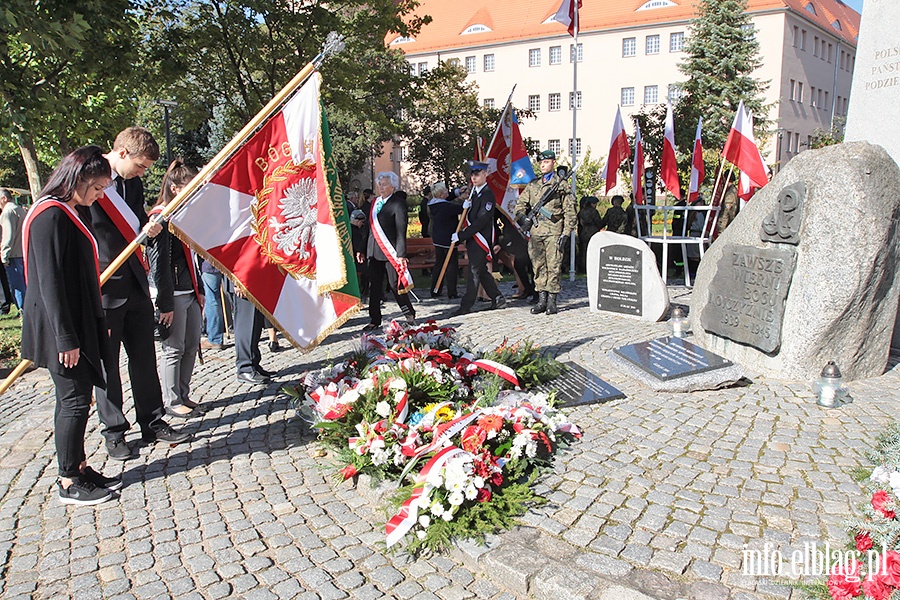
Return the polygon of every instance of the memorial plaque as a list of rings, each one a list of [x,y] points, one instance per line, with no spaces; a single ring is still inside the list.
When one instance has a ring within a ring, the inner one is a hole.
[[[535,389],[545,392],[555,391],[559,406],[566,407],[608,402],[612,400],[626,397],[624,393],[581,366],[573,362],[565,362],[567,370],[554,380]]]
[[[717,271],[708,287],[708,302],[701,312],[701,325],[708,332],[742,343],[747,344],[767,353],[774,353],[780,348],[784,305],[789,290],[797,254],[793,248],[764,249],[730,243],[723,248],[723,253],[717,265]]]
[[[730,366],[734,363],[681,338],[667,337],[615,348],[613,352],[659,380],[667,381]]]
[[[600,252],[597,309],[631,315],[641,315],[643,299],[642,294],[642,255],[640,250],[631,246],[619,245],[611,245],[601,248]]]

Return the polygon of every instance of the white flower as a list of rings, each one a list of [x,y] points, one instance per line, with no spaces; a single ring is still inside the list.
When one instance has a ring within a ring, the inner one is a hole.
[[[423,530],[418,530],[416,533],[417,536],[419,540],[424,540],[424,539],[426,536],[426,532]]]
[[[431,505],[430,510],[431,514],[436,517],[440,517],[445,513],[445,509],[443,505],[440,501],[436,501]]]
[[[471,500],[475,499],[477,495],[477,488],[471,484],[466,487],[464,492],[466,499]]]
[[[375,409],[376,413],[380,416],[387,418],[391,413],[391,409],[390,404],[386,401],[381,401],[376,404]]]
[[[900,488],[900,472],[894,471],[890,473],[888,483],[890,487],[895,488]]]
[[[448,511],[443,512],[441,516],[442,519],[447,522],[451,521],[453,518],[453,514],[450,510],[446,510]]]
[[[448,497],[448,501],[451,506],[458,506],[462,504],[464,500],[464,495],[460,492],[452,492]]]
[[[483,477],[477,476],[473,478],[473,480],[474,486],[479,489],[484,487],[485,483],[485,481]]]
[[[883,484],[887,484],[890,477],[890,473],[887,468],[882,465],[878,465],[872,472],[870,476],[870,480],[879,483]]]
[[[356,388],[356,390],[360,395],[364,395],[373,390],[374,388],[374,382],[371,378],[367,378],[360,381]]]
[[[344,393],[340,398],[339,403],[342,404],[351,404],[355,402],[359,399],[360,395],[357,390],[351,389]]]
[[[426,528],[430,525],[431,521],[431,519],[428,515],[424,514],[420,516],[419,515],[418,521],[420,525],[424,528]]]
[[[407,385],[404,379],[399,378],[395,378],[390,380],[389,387],[390,389],[403,390],[407,389]]]

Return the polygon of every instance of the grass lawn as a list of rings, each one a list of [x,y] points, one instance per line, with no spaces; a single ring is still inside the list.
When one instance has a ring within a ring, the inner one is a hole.
[[[21,327],[21,320],[17,308],[13,307],[8,315],[0,315],[0,368],[14,368],[20,361]]]

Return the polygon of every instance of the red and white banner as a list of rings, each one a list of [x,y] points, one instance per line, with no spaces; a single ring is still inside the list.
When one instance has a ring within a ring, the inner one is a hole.
[[[672,104],[668,100],[666,114],[662,156],[660,170],[660,176],[661,180],[668,190],[676,199],[681,200],[681,192],[677,169],[677,163],[675,147],[674,126],[674,120]]]
[[[555,21],[566,26],[569,34],[574,37],[577,33],[578,27],[576,24],[578,20],[578,10],[582,8],[582,0],[568,0],[564,0],[554,17]]]
[[[639,125],[636,122],[635,135],[634,159],[632,171],[632,188],[635,204],[639,205],[644,204],[644,188],[643,184],[644,170],[644,153],[641,133]]]
[[[473,364],[482,369],[498,376],[506,380],[514,385],[516,389],[520,389],[520,383],[517,376],[512,368],[492,360],[484,359],[473,361]]]
[[[768,183],[768,171],[755,140],[752,115],[746,111],[741,100],[723,152],[724,157],[741,171],[739,190],[739,196],[744,199],[748,198],[756,191],[752,188],[760,188]]]
[[[372,204],[370,215],[371,233],[385,256],[392,267],[397,272],[398,278],[398,293],[408,293],[413,287],[413,278],[408,268],[401,265],[400,258],[393,244],[384,231],[377,217],[377,213],[376,208],[380,208],[387,199],[383,199],[379,196]]]
[[[530,158],[524,145],[515,111],[511,103],[507,103],[494,136],[486,153],[486,161],[488,165],[488,173],[487,182],[493,192],[500,208],[510,214],[514,214],[514,207],[519,194],[519,189],[535,178]]]
[[[605,194],[609,195],[610,190],[616,186],[616,175],[617,171],[621,165],[630,155],[630,149],[622,120],[620,108],[617,105],[617,110],[611,137],[610,149],[606,165],[605,165],[601,176],[606,182]]]
[[[693,150],[691,172],[690,177],[688,203],[691,203],[699,198],[699,189],[705,175],[705,169],[701,136],[702,126],[702,116],[698,121],[696,130]]]
[[[314,73],[289,101],[227,160],[204,185],[185,202],[170,220],[174,232],[231,279],[294,345],[309,350],[358,311],[359,301],[350,251],[347,215],[330,161],[330,141],[319,101],[320,74]]]

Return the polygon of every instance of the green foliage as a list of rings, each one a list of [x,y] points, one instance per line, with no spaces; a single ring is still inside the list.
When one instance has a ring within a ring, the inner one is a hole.
[[[552,380],[559,376],[567,368],[563,364],[544,354],[532,340],[526,340],[509,345],[508,340],[504,340],[495,350],[485,354],[483,358],[495,361],[514,369],[521,383],[523,388],[535,387]],[[507,386],[512,385],[506,382]]]
[[[603,170],[604,164],[601,159],[593,159],[591,153],[591,149],[588,149],[583,158],[577,163],[575,172],[576,186],[578,198],[591,195],[599,198],[605,194],[605,180],[600,176]],[[534,172],[539,173],[539,169]]]
[[[499,119],[500,110],[483,108],[479,103],[476,84],[467,81],[467,73],[461,66],[442,61],[438,66],[415,80],[417,97],[409,113],[407,125],[407,136],[409,147],[409,160],[416,175],[427,180],[439,179],[446,182],[465,180],[465,162],[473,157],[476,136],[480,135],[486,139],[490,138]]]
[[[846,120],[841,117],[835,117],[830,130],[826,131],[820,128],[818,128],[813,132],[809,146],[810,149],[817,149],[836,144],[842,143],[844,138],[844,125]]]
[[[13,368],[21,361],[20,353],[21,341],[21,319],[16,309],[12,309],[11,314],[0,316],[0,367]]]

